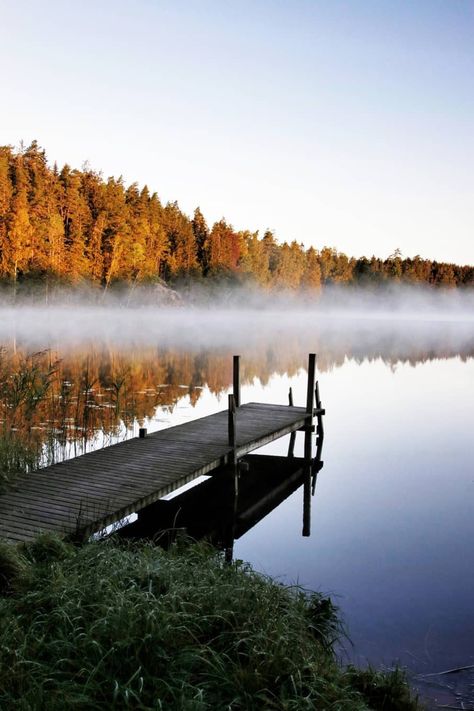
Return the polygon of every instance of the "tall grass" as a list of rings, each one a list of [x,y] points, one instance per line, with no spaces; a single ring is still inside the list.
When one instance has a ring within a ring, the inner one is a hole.
[[[90,543],[79,549],[45,535],[21,551],[0,545],[0,688],[1,711],[139,709],[180,711],[187,710],[260,709],[298,711],[305,709],[331,709],[345,711],[416,709],[401,678],[391,685],[390,678],[382,675],[378,681],[376,704],[371,697],[372,686],[354,670],[344,671],[335,660],[331,645],[340,629],[333,605],[322,597],[284,586],[253,572],[246,563],[225,564],[219,554],[201,546],[176,546],[167,552],[149,544]]]

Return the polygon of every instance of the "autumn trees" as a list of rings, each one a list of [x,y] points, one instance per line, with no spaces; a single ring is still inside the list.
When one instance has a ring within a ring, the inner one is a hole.
[[[193,278],[217,279],[223,276],[239,282],[252,282],[264,288],[315,291],[328,284],[363,284],[369,287],[387,280],[448,286],[473,286],[474,280],[473,267],[433,262],[420,257],[404,258],[397,250],[385,260],[376,257],[352,259],[330,247],[305,249],[299,242],[279,243],[269,229],[260,237],[257,232],[237,231],[223,217],[209,227],[199,207],[191,218],[182,211],[177,202],[162,204],[157,194],[133,184],[126,186],[121,178],[105,178],[86,167],[79,171],[66,165],[61,170],[48,165],[44,151],[34,142],[29,146],[15,150],[9,146],[0,147],[0,278],[16,284],[20,280],[35,279],[74,282],[87,281],[107,288],[114,282],[145,282],[159,278],[169,281]]]

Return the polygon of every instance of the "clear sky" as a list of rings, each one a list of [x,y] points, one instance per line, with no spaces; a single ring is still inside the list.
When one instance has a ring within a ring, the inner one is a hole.
[[[474,264],[474,0],[48,0],[0,0],[0,144],[16,144],[36,139],[46,150],[49,160],[81,167],[85,160],[106,176],[122,174],[126,182],[146,183],[164,201],[176,199],[189,215],[198,204],[210,223],[224,215],[236,229],[274,229],[279,240],[295,240],[318,247],[329,245],[354,256],[375,254],[385,258],[398,247],[404,255]]]

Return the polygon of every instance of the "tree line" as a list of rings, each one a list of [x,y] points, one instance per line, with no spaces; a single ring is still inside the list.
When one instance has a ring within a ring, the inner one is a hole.
[[[127,186],[121,177],[104,179],[101,174],[86,167],[79,171],[66,164],[60,171],[57,166],[50,167],[44,150],[35,141],[25,148],[0,147],[0,279],[15,282],[34,279],[71,283],[88,281],[106,288],[116,282],[152,282],[159,279],[171,284],[183,279],[227,278],[241,283],[252,282],[264,288],[316,290],[327,284],[376,285],[389,280],[443,286],[474,286],[474,268],[424,259],[419,256],[404,259],[398,249],[386,259],[374,257],[351,258],[331,247],[307,248],[295,241],[280,243],[269,229],[260,237],[259,233],[246,230],[237,231],[223,218],[209,227],[200,209],[196,208],[192,218],[183,212],[176,201],[163,204],[156,193],[151,193],[147,186],[140,189],[136,182]]]

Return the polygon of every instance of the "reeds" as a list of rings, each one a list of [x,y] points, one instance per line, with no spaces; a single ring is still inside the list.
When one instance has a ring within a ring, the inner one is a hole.
[[[22,358],[14,369],[5,355],[5,350],[0,348],[0,488],[11,482],[17,474],[30,470],[36,467],[41,458],[44,443],[38,436],[37,429],[32,426],[37,412],[47,398],[55,372],[55,363],[44,364],[42,360],[43,354],[35,354],[28,358]]]
[[[98,444],[116,441],[125,437],[132,430],[136,417],[134,409],[134,393],[127,390],[127,372],[112,373],[101,385],[91,374],[87,362],[77,378],[72,381],[60,362],[48,351],[14,357],[0,347],[0,491],[14,481],[18,475],[77,455]]]
[[[227,566],[218,553],[200,545],[173,547],[168,553],[150,544],[123,545],[112,542],[91,543],[77,549],[50,536],[44,536],[18,554],[18,565],[8,562],[9,579],[0,598],[0,707],[3,711],[85,709],[164,709],[168,711],[238,709],[280,709],[290,711],[330,709],[345,711],[416,709],[416,703],[410,701],[404,680],[397,677],[391,699],[403,694],[405,706],[387,705],[383,700],[372,703],[369,683],[363,686],[356,671],[345,672],[338,664],[331,648],[338,625],[333,609],[323,603],[324,597],[284,586],[255,573],[242,561]]]

